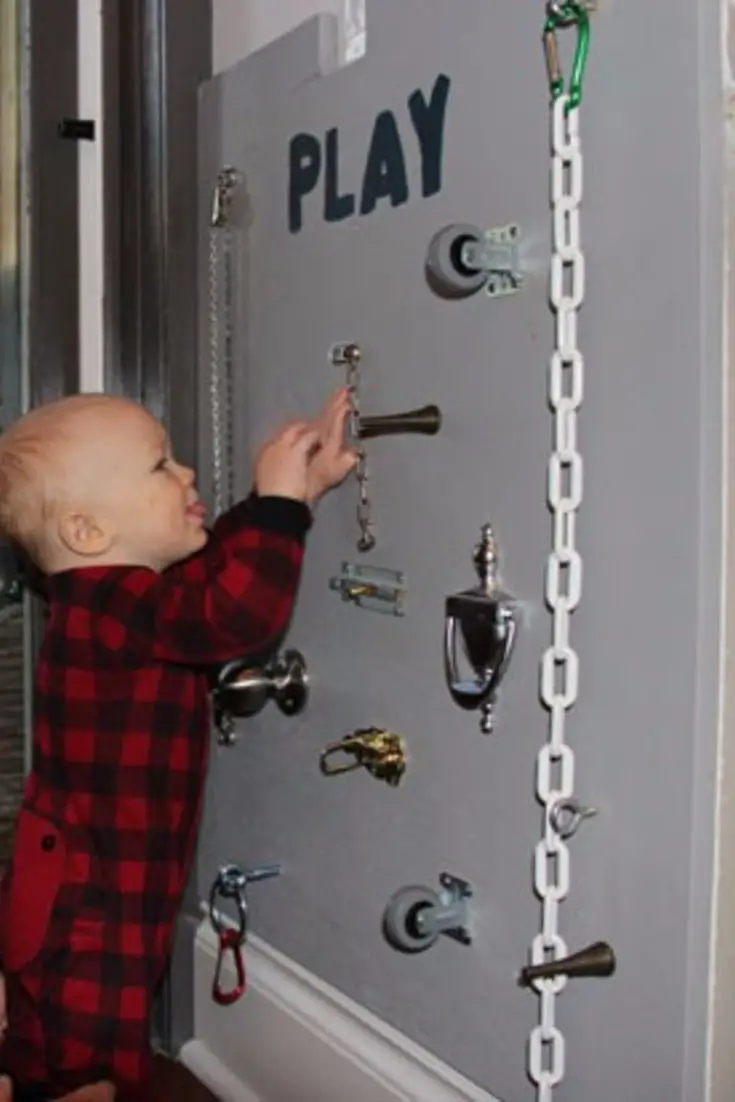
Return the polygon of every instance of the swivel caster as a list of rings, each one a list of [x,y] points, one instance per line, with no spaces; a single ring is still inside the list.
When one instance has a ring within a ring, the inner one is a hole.
[[[435,293],[444,299],[461,299],[470,297],[484,288],[489,296],[494,297],[513,293],[521,287],[523,279],[519,259],[519,227],[515,225],[486,230],[467,224],[457,223],[441,228],[430,241],[425,264],[426,278]]]
[[[441,888],[439,892],[425,886],[410,885],[400,889],[390,898],[383,917],[383,931],[387,941],[397,950],[411,954],[424,951],[434,945],[442,933],[466,945],[472,944],[469,928],[469,901],[472,897],[472,887],[465,881],[444,873],[440,877]]]

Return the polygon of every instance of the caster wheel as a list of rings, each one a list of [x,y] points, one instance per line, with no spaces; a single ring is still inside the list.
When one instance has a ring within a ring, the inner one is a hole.
[[[441,899],[433,889],[422,886],[406,886],[395,893],[388,902],[383,919],[383,929],[386,939],[394,948],[406,953],[417,953],[427,950],[438,940],[439,932],[430,927],[426,930],[418,918],[426,912],[441,906]]]
[[[464,298],[475,294],[481,290],[487,281],[487,272],[472,270],[462,263],[462,246],[471,241],[479,241],[484,234],[475,226],[464,224],[452,224],[439,231],[432,239],[429,246],[426,263],[426,271],[429,282],[439,295],[446,298]]]

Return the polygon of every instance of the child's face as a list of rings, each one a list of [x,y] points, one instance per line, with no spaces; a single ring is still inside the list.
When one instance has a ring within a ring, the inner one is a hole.
[[[194,486],[194,472],[175,461],[164,429],[149,413],[132,403],[112,401],[107,407],[96,409],[88,424],[88,434],[80,457],[87,468],[82,474],[87,491],[85,498],[89,503],[66,514],[63,523],[68,526],[61,536],[67,546],[89,561],[128,563],[162,570],[199,550],[208,539],[204,524],[205,511]]]

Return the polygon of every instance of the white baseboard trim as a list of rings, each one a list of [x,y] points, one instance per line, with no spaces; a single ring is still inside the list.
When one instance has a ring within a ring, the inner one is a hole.
[[[217,941],[207,919],[199,925],[195,942],[195,1039],[183,1048],[180,1059],[224,1102],[501,1102],[374,1015],[255,936],[247,944],[248,994],[231,1007],[220,1007],[211,1000],[211,988],[217,956]],[[234,977],[229,960],[223,972],[223,983],[230,984]]]
[[[194,1074],[197,1079],[211,1091],[220,1102],[261,1102],[253,1092],[241,1083],[236,1077],[211,1051],[205,1043],[196,1038],[184,1044],[179,1054],[179,1060]]]

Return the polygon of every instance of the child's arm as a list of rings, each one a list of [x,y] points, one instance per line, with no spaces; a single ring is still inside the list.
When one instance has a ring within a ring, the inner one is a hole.
[[[305,538],[311,523],[311,514],[305,503],[279,496],[252,498],[246,507],[233,509],[227,539],[217,541],[212,553],[195,557],[184,566],[158,575],[142,569],[131,569],[120,582],[119,602],[128,606],[121,619],[146,641],[146,648],[155,659],[197,665],[218,664],[251,652],[269,651],[276,647],[292,614],[300,579]]]
[[[349,395],[343,387],[328,400],[318,425],[301,422],[286,427],[269,440],[259,454],[255,472],[256,493],[219,519],[210,540],[211,546],[187,562],[160,575],[133,567],[118,584],[117,619],[147,641],[146,648],[156,659],[191,665],[217,665],[252,653],[271,652],[277,647],[291,617],[300,579],[305,537],[312,520],[308,504],[342,481],[354,464],[355,456],[344,444],[345,423],[349,410]]]
[[[187,580],[193,583],[200,583],[205,580],[209,573],[221,563],[222,556],[228,553],[233,543],[237,541],[240,532],[250,521],[254,507],[259,499],[257,492],[254,488],[249,496],[236,504],[218,517],[209,533],[209,537],[205,546],[191,557],[172,567],[166,572],[168,577],[175,575],[180,581]]]
[[[345,444],[345,424],[350,411],[349,391],[343,387],[333,393],[325,405],[316,423],[319,436],[319,445],[310,459],[306,473],[305,494],[307,501],[313,504],[327,491],[340,483],[354,467],[356,456]],[[217,556],[227,552],[232,539],[236,539],[258,499],[258,494],[283,492],[281,484],[273,486],[273,470],[263,472],[264,461],[268,465],[269,455],[280,437],[276,436],[266,444],[256,463],[255,485],[250,495],[224,513],[216,520],[207,544],[201,551],[173,569],[194,581],[201,579],[209,564]],[[269,491],[264,488],[264,480],[272,487]]]

